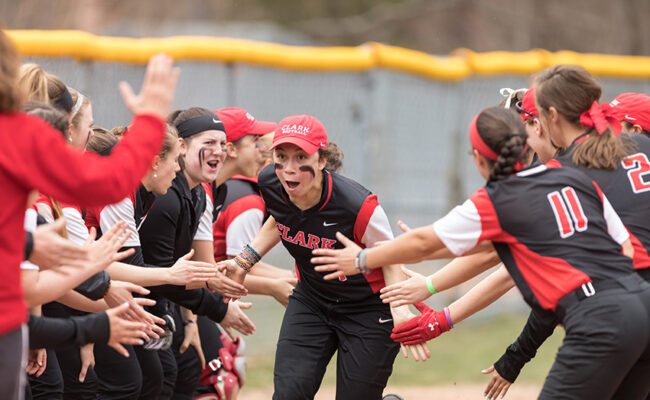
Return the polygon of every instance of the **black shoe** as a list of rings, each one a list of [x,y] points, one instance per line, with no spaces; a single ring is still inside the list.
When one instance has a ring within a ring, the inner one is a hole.
[[[383,396],[382,400],[404,400],[404,398],[399,395],[395,394],[388,394],[384,396]]]

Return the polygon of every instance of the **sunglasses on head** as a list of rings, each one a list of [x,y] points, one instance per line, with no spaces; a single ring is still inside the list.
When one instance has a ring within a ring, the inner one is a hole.
[[[522,102],[520,101],[516,103],[515,106],[516,111],[529,117],[535,119],[539,119],[538,117],[522,108]]]

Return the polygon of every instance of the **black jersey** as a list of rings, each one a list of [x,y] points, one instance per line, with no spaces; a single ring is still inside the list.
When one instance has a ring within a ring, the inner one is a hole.
[[[531,306],[554,310],[561,298],[578,287],[591,281],[612,280],[633,273],[632,261],[622,254],[620,243],[624,242],[629,236],[622,223],[596,184],[587,176],[573,168],[561,168],[558,162],[554,162],[525,169],[503,180],[490,182],[476,192],[461,206],[456,207],[446,216],[432,225],[438,236],[450,251],[457,255],[463,254],[485,239],[492,241],[507,269],[526,300]]]
[[[299,284],[296,290],[301,290],[312,297],[329,303],[357,305],[361,304],[376,305],[383,305],[378,295],[378,291],[385,286],[382,269],[375,269],[368,275],[359,274],[338,280],[323,280],[324,273],[316,272],[311,261],[313,248],[343,248],[336,238],[336,233],[340,232],[362,247],[372,247],[379,241],[392,239],[393,235],[385,213],[377,201],[377,197],[358,183],[335,173],[323,172],[323,190],[319,203],[307,210],[301,210],[291,202],[276,174],[273,165],[269,165],[259,174],[258,183],[268,212],[274,219],[283,244],[295,260]]]
[[[574,165],[572,158],[574,152],[579,143],[586,138],[586,134],[577,138],[571,146],[556,159],[564,166],[569,166],[577,168],[595,181],[605,194],[616,212],[630,233],[630,239],[634,249],[634,256],[633,260],[635,269],[646,269],[650,267],[650,224],[650,138],[643,135],[624,136],[634,142],[636,149],[633,154],[627,157],[616,170],[597,169]]]

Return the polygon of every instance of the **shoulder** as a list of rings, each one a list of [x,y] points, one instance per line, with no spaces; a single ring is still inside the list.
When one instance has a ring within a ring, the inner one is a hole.
[[[271,187],[277,184],[280,184],[279,180],[275,172],[275,167],[273,164],[269,164],[259,173],[258,178],[258,184],[261,190],[263,188]]]
[[[372,192],[354,180],[335,173],[327,173],[331,179],[332,199],[336,206],[348,206],[354,208],[361,207],[367,200],[367,199],[372,196],[376,203],[376,196],[373,195]]]

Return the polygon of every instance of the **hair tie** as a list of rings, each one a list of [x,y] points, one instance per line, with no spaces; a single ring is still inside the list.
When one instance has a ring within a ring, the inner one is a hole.
[[[621,132],[620,122],[611,114],[611,107],[607,104],[601,105],[596,101],[594,101],[589,109],[581,114],[580,118],[580,122],[583,126],[592,127],[596,129],[598,133],[602,135],[610,127],[616,136],[619,136]]]
[[[528,90],[525,88],[516,89],[506,88],[501,88],[499,92],[503,96],[507,98],[504,108],[509,109],[512,104],[512,99],[517,92]]]
[[[71,116],[70,120],[74,119],[75,115],[76,116],[80,109],[82,105],[84,100],[84,96],[79,92],[77,92],[78,94],[77,100],[74,106]]]

